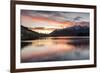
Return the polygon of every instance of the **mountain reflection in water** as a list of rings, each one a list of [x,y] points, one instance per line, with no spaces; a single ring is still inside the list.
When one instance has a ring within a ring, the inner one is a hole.
[[[89,38],[87,37],[81,37],[83,38],[79,37],[46,37],[48,38],[43,38],[36,40],[32,40],[22,41],[21,44],[21,62],[40,62],[55,61],[61,61],[76,60],[85,60],[89,59]]]

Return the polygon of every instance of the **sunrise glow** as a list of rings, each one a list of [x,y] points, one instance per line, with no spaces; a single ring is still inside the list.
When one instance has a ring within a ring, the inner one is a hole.
[[[21,15],[21,25],[23,25],[25,27],[29,28],[31,30],[39,33],[48,34],[52,32],[57,29],[61,29],[73,26],[78,24],[79,26],[80,24],[80,22],[85,21],[89,22],[87,21],[89,21],[88,15],[83,13],[70,13],[66,12],[68,13],[62,12],[52,12],[46,11],[48,12],[42,11],[36,11],[28,10],[30,11],[26,10],[22,10]],[[81,25],[84,26],[84,24]],[[88,26],[87,23],[86,25]]]

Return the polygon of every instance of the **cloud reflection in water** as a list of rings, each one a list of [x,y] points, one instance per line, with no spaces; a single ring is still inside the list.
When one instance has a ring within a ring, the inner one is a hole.
[[[38,62],[53,61],[63,61],[67,60],[65,61],[70,60],[82,60],[89,59],[89,39],[87,38],[76,38],[72,39],[74,38],[63,37],[59,37],[53,38],[54,37],[50,37],[42,39],[41,39],[29,41],[23,41],[21,42],[28,43],[26,42],[31,42],[31,44],[26,46],[22,48],[21,53],[21,62]]]

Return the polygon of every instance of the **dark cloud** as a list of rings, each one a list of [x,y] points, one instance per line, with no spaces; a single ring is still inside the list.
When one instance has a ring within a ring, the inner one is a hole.
[[[78,20],[78,21],[83,17],[78,16],[73,19],[76,21]]]
[[[89,13],[75,12],[67,12],[53,11],[45,11],[31,10],[21,10],[21,14],[24,15],[34,17],[42,17],[46,18],[57,21],[63,22],[70,21],[74,21],[72,20],[77,21],[88,21],[89,23]]]

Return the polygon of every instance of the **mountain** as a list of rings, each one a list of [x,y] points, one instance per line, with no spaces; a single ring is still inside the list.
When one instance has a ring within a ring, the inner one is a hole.
[[[39,37],[39,33],[29,30],[27,27],[21,26],[21,40],[25,40],[38,39]]]
[[[44,34],[33,31],[26,27],[22,26],[21,27],[21,40],[29,40],[40,39],[42,37],[47,37],[51,36],[49,37],[56,36],[89,36],[89,27],[87,26],[83,26],[77,25],[75,26],[74,26],[62,29],[57,29],[52,32],[49,34]]]
[[[49,34],[52,36],[89,36],[89,27],[88,26],[84,26],[76,25],[78,26],[67,27],[69,28],[59,29],[55,30],[51,33]]]
[[[75,22],[75,25],[87,26],[89,26],[89,22],[83,21],[79,22]]]
[[[42,37],[46,37],[50,35],[46,34],[44,34],[33,31],[30,29],[21,25],[21,40],[31,40],[38,39]]]

